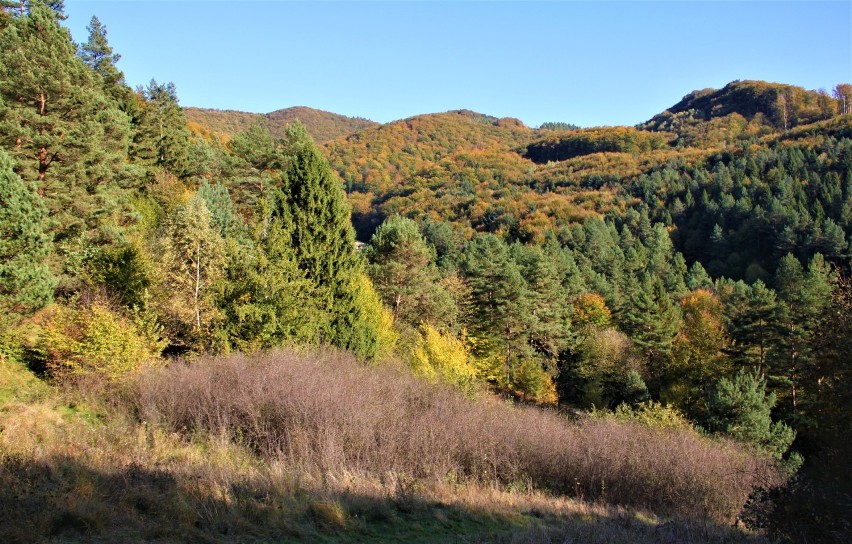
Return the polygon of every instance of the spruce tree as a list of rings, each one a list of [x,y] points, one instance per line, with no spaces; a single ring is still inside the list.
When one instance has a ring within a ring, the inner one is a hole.
[[[218,305],[225,317],[222,327],[230,348],[246,351],[275,347],[292,341],[314,343],[318,341],[321,318],[313,297],[315,288],[295,262],[289,234],[282,227],[280,218],[271,218],[268,212],[268,200],[259,201],[257,214],[263,220],[253,226],[249,241],[231,237],[227,239],[227,261],[225,281]]]
[[[0,314],[7,318],[11,314],[26,314],[51,302],[56,281],[44,262],[53,249],[50,238],[45,232],[47,213],[46,207],[36,193],[34,185],[26,182],[13,172],[11,158],[0,148]]]
[[[281,221],[282,227],[289,237],[295,261],[305,277],[316,286],[315,297],[320,310],[328,319],[322,326],[323,340],[365,357],[373,357],[376,347],[376,332],[369,326],[359,302],[363,283],[360,279],[363,267],[362,260],[356,252],[354,231],[350,219],[350,211],[341,183],[301,124],[297,123],[288,129],[287,146],[294,153],[288,160],[282,184],[271,192],[270,218]]]

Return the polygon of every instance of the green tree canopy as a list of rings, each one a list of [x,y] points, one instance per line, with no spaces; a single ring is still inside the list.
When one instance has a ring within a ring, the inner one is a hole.
[[[45,262],[52,249],[50,237],[46,233],[47,209],[36,193],[34,185],[26,182],[13,172],[11,158],[0,148],[0,311],[5,317],[9,314],[26,314],[51,302],[56,281]]]
[[[369,327],[358,302],[362,283],[359,279],[363,266],[361,258],[356,252],[354,231],[350,218],[350,212],[341,183],[301,124],[289,127],[285,145],[291,152],[281,185],[271,191],[270,219],[280,221],[293,249],[293,258],[305,277],[316,286],[315,297],[320,310],[328,318],[321,328],[324,340],[364,357],[372,357],[376,347],[376,332]]]

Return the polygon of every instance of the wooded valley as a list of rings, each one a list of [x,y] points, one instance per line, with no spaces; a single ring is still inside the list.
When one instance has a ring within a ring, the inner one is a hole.
[[[814,91],[780,83],[735,80],[721,89],[701,89],[639,126],[583,128],[558,120],[535,127],[466,110],[421,115],[384,124],[301,107],[260,114],[181,107],[175,84],[155,81],[133,90],[126,83],[102,22],[93,17],[87,43],[75,44],[63,23],[62,2],[0,2],[0,541],[368,541],[631,542],[841,542],[852,532],[849,443],[852,340],[852,83]]]

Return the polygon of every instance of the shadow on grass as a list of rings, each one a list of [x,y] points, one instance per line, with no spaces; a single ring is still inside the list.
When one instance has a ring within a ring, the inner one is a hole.
[[[398,493],[392,496],[370,496],[354,492],[320,493],[304,489],[295,482],[240,481],[223,484],[196,474],[178,476],[170,472],[130,465],[113,470],[96,470],[66,456],[39,463],[9,455],[0,461],[0,543],[60,542],[446,542],[731,542],[745,539],[741,534],[726,528],[696,526],[684,523],[659,524],[636,515],[588,513],[565,516],[522,507],[496,514],[485,505],[481,508],[448,504],[422,498],[415,493]]]

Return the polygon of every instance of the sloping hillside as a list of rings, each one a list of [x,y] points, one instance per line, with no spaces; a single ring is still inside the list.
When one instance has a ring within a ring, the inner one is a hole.
[[[810,91],[798,86],[760,81],[733,81],[720,90],[706,89],[693,91],[672,107],[654,117],[639,128],[671,132],[679,134],[678,144],[704,147],[734,142],[831,118],[839,112],[839,102],[824,91]]]
[[[228,137],[246,129],[262,118],[267,122],[270,131],[274,137],[283,137],[285,127],[298,119],[305,127],[316,142],[321,143],[336,139],[378,124],[363,118],[354,118],[306,107],[294,107],[277,110],[267,114],[259,114],[230,110],[191,108],[184,109],[191,128],[197,132],[212,132]]]

